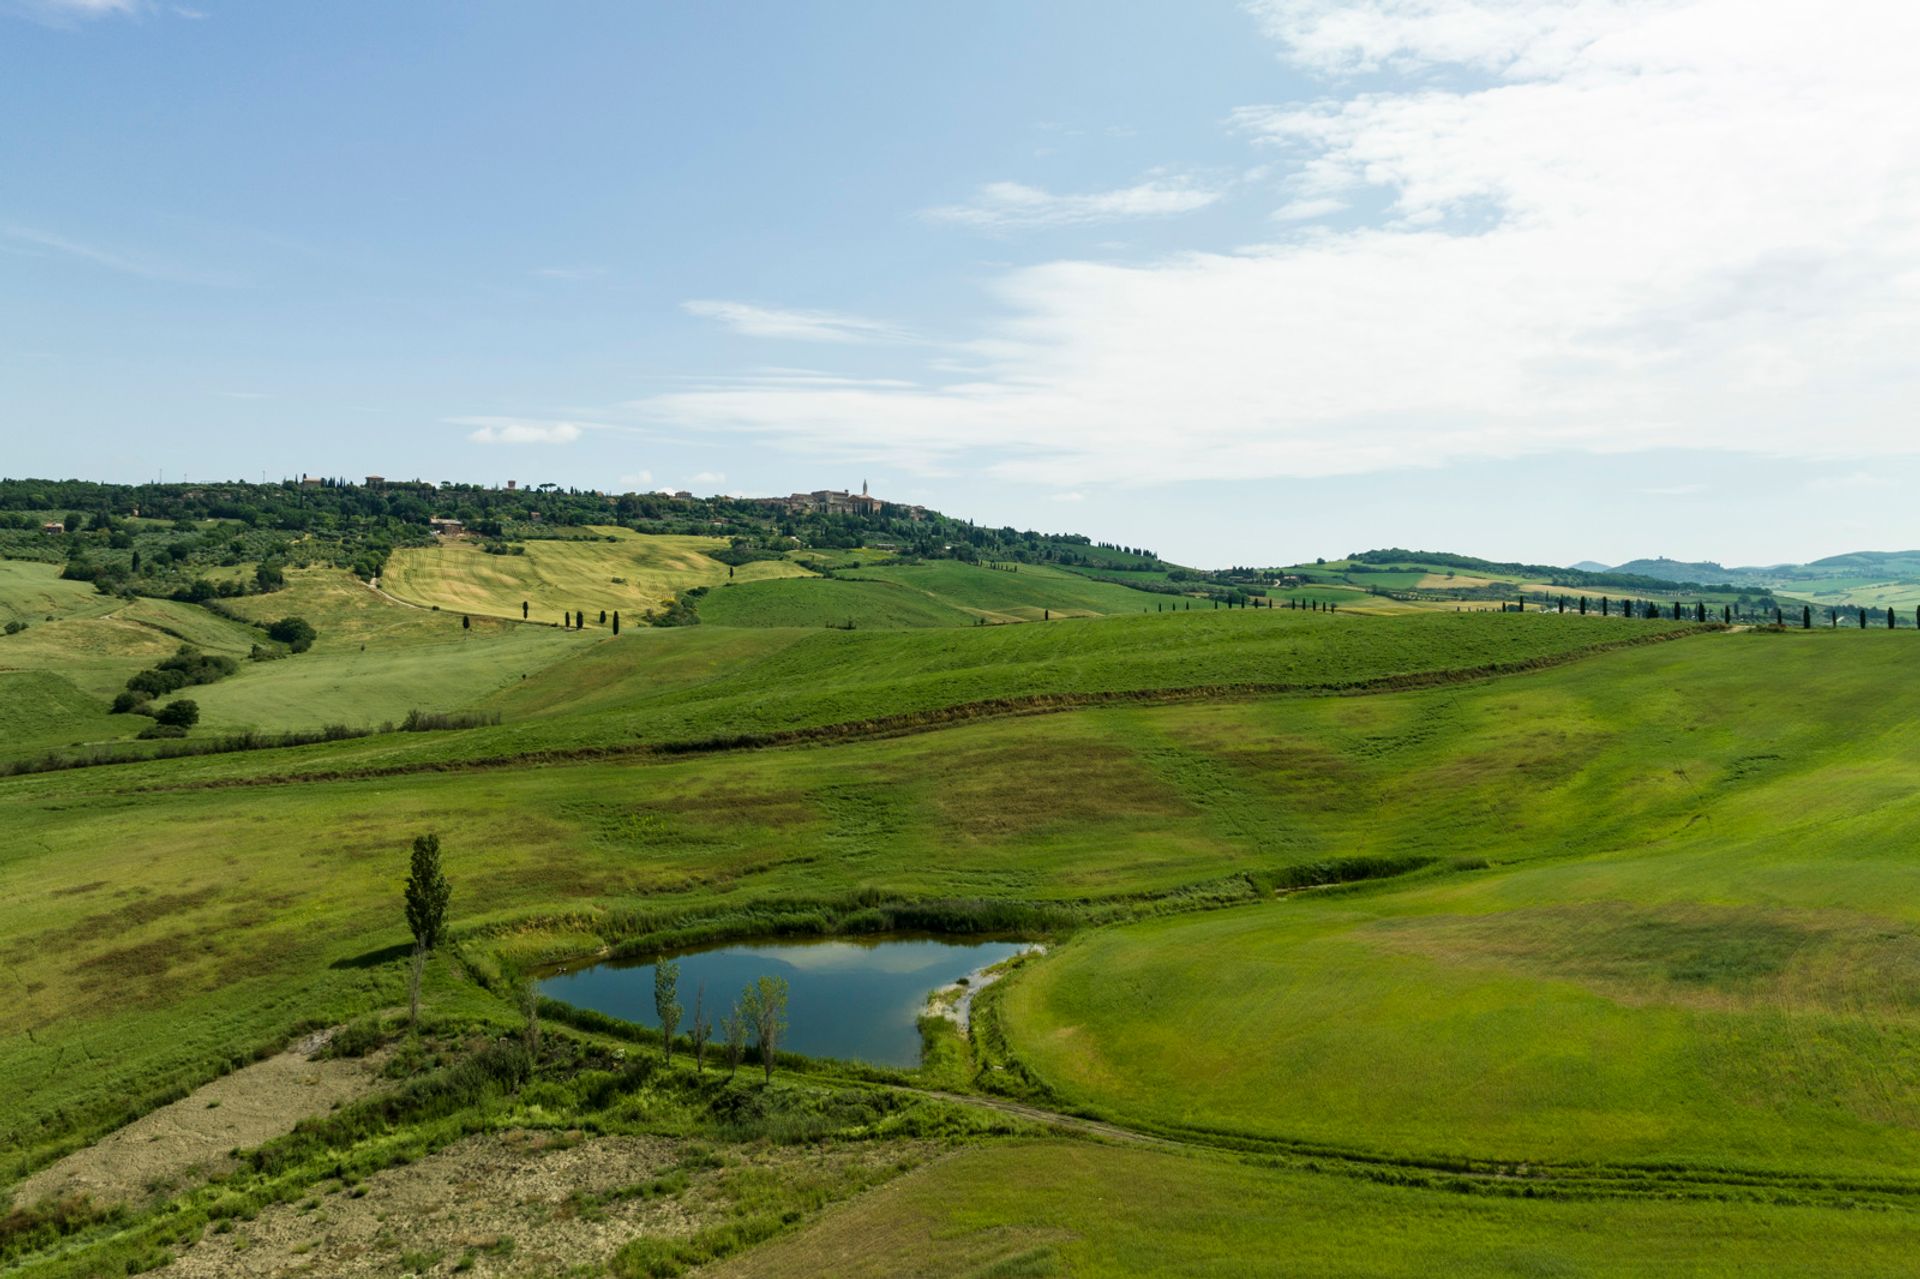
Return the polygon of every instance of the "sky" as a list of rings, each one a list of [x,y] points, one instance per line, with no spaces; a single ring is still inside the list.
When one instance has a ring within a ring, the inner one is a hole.
[[[1920,130],[1911,70],[1920,6],[1884,0],[1072,0],[663,2],[0,0],[0,475],[117,480],[382,476],[755,495],[848,486],[986,523],[1079,532],[1197,565],[1274,564],[1389,545],[1561,563],[1658,555],[1753,565],[1920,545],[1904,496],[1920,485]]]

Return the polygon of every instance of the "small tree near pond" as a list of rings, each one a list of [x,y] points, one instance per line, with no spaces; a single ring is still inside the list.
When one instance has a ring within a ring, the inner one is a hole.
[[[720,1023],[730,1080],[735,1073],[744,1055],[749,1031],[747,1017],[741,1003],[737,1002]]]
[[[704,1008],[704,983],[696,988],[696,997],[689,1026],[689,1033],[692,1051],[695,1058],[697,1073],[704,1073],[704,1055],[706,1044],[711,1035],[712,1027]]]
[[[740,1010],[752,1027],[766,1082],[770,1083],[779,1039],[787,1027],[786,1014],[788,999],[788,984],[784,978],[763,975],[744,989],[740,1003]]]
[[[654,1001],[663,1036],[663,1059],[671,1062],[673,1038],[683,1011],[677,999],[677,983],[680,967],[676,960],[662,958],[655,965]]]

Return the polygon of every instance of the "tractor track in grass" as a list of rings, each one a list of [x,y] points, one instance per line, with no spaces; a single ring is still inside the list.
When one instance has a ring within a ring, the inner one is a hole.
[[[260,774],[126,787],[126,794],[342,782],[434,773],[480,772],[536,766],[682,757],[897,738],[981,721],[1044,715],[1111,707],[1169,705],[1293,696],[1368,696],[1474,683],[1556,668],[1603,654],[1722,632],[1720,624],[1708,622],[1526,659],[1447,670],[1393,674],[1338,683],[1252,682],[1149,689],[1064,692],[982,699],[923,710],[800,728],[715,735],[702,738],[532,750],[455,760],[428,760],[360,768]]]
[[[1051,1109],[1042,1105],[995,1096],[894,1085],[895,1091],[946,1103],[986,1109],[1048,1127],[1057,1132],[1140,1147],[1228,1156],[1261,1164],[1395,1185],[1527,1198],[1564,1199],[1687,1199],[1819,1204],[1920,1213],[1920,1181],[1783,1172],[1778,1170],[1696,1168],[1683,1165],[1565,1164],[1475,1158],[1399,1156],[1315,1145],[1281,1138],[1201,1131],[1163,1132]]]

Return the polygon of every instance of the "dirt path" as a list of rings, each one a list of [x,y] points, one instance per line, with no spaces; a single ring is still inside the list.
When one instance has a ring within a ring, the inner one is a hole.
[[[82,1192],[100,1203],[139,1203],[230,1166],[230,1152],[255,1146],[292,1130],[299,1121],[375,1091],[380,1085],[377,1059],[316,1060],[311,1055],[326,1043],[325,1031],[270,1059],[240,1069],[148,1114],[26,1179],[16,1188],[14,1201],[18,1206]]]

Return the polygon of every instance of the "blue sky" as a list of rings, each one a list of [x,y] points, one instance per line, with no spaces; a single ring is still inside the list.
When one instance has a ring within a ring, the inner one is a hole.
[[[1276,562],[1394,543],[1559,562],[1661,553],[1750,564],[1920,543],[1900,498],[1917,482],[1915,340],[1920,334],[1920,157],[1902,51],[1920,34],[1912,7],[1861,1],[1841,21],[1774,0],[1274,0],[1219,2],[600,4],[0,0],[0,473],[104,478],[365,475],[758,493],[858,484],[988,522],[1077,530],[1198,563]]]

